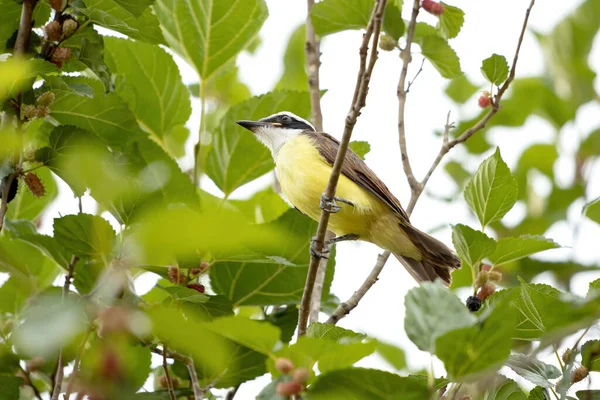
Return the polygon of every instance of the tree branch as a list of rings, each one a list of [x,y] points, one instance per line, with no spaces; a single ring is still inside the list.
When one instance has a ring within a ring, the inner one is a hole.
[[[351,108],[346,118],[344,131],[324,196],[325,198],[330,199],[334,197],[342,166],[352,133],[354,127],[361,110],[365,105],[370,79],[377,57],[377,46],[386,0],[377,0],[363,39],[359,52],[360,56],[360,65]],[[312,256],[300,307],[298,329],[299,336],[305,335],[307,325],[313,288],[320,258]],[[322,252],[330,214],[323,209],[320,219],[315,240],[315,248],[318,252]],[[369,44],[372,37],[371,51],[368,66],[367,60]]]
[[[320,91],[319,74],[320,62],[320,43],[317,39],[311,17],[311,11],[314,4],[314,0],[307,0],[306,33],[305,53],[308,70],[308,87],[311,105],[311,120],[315,128],[318,132],[323,131],[322,114],[320,99],[321,94]],[[311,305],[309,315],[309,323],[317,322],[320,309],[323,286],[327,267],[327,259],[322,258],[320,261],[316,275],[314,289],[311,298]],[[328,232],[328,237],[333,237],[334,233]],[[331,246],[326,250],[331,250]]]
[[[8,210],[8,194],[11,186],[14,179],[17,179],[17,172],[9,174],[5,185],[2,191],[2,197],[0,200],[0,233],[2,230],[5,216]]]
[[[192,358],[188,356],[181,354],[171,350],[166,350],[160,349],[156,347],[151,347],[151,351],[164,357],[166,354],[166,357],[181,361],[186,365],[190,378],[191,385],[194,393],[194,400],[202,400],[204,395],[206,391],[210,389],[210,385],[208,388],[204,389],[200,387],[195,367],[194,362]],[[214,382],[210,384],[214,386]]]
[[[500,109],[500,101],[514,79],[518,58],[531,10],[536,0],[532,0],[526,12],[509,76],[497,93],[488,112],[480,120],[454,140],[449,140],[449,130],[454,126],[450,121],[450,113],[448,113],[445,126],[442,146],[431,166],[421,182],[417,182],[411,170],[408,154],[406,149],[404,123],[399,124],[400,143],[405,172],[410,183],[410,175],[416,181],[416,186],[411,185],[411,197],[406,212],[410,216],[429,179],[445,155],[455,146],[466,141],[477,132],[485,127],[487,123]],[[326,323],[335,324],[357,306],[360,301],[377,280],[391,253],[386,251],[379,255],[376,263],[368,277],[350,299],[339,306]],[[413,10],[413,16],[416,24],[416,15],[415,8],[418,1],[414,1]],[[411,19],[408,36],[410,35],[413,19]],[[405,112],[402,108],[402,117]],[[400,101],[400,90],[399,92],[399,103]]]
[[[33,28],[32,22],[32,18],[33,12],[38,0],[24,0],[22,4],[22,10],[20,20],[19,28],[15,42],[14,53],[15,56],[24,56],[27,50],[30,38],[32,28]]]
[[[167,388],[171,400],[176,400],[176,397],[174,392],[173,385],[168,368],[167,357],[167,348],[165,344],[163,342],[162,363],[163,368],[165,375]]]
[[[52,395],[51,400],[58,400],[62,387],[64,372],[63,367],[63,349],[61,348],[59,352],[57,364],[57,370],[54,385],[54,389]],[[62,301],[64,302],[68,294],[71,282],[73,278],[74,270],[75,266],[79,259],[77,256],[72,256],[71,260],[68,266],[68,272],[65,278],[65,282],[63,286],[62,295]]]
[[[93,324],[86,329],[83,337],[76,357],[74,362],[73,371],[70,376],[68,380],[67,387],[64,396],[63,396],[65,400],[69,400],[72,390],[76,380],[79,369],[79,367],[84,350],[90,334],[93,328]]]

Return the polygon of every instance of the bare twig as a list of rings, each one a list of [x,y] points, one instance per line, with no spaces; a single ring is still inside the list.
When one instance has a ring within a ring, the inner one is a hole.
[[[187,368],[189,376],[190,376],[190,380],[194,394],[194,400],[201,400],[203,397],[203,391],[199,384],[198,377],[195,368],[194,362],[192,358],[188,356],[185,356],[183,361]]]
[[[407,32],[407,37],[405,46],[401,53],[402,67],[397,89],[398,103],[398,123],[399,143],[401,151],[401,156],[403,168],[409,184],[412,194],[418,189],[419,184],[415,177],[409,160],[406,142],[405,115],[405,108],[407,91],[406,86],[406,79],[409,65],[412,60],[411,50],[416,26],[416,22],[420,7],[420,0],[414,0],[411,17]]]
[[[30,386],[32,389],[36,398],[39,400],[43,400],[39,391],[36,386],[32,383],[31,378],[31,373],[29,369],[25,369],[19,365],[20,372],[23,374],[24,382],[24,384]]]
[[[311,11],[314,4],[314,0],[307,0],[306,35],[305,51],[308,70],[308,88],[310,96],[311,108],[311,120],[315,128],[319,132],[323,130],[321,105],[320,100],[321,93],[320,92],[319,74],[320,62],[320,43],[317,39],[311,17]],[[324,258],[320,260],[316,276],[314,288],[311,299],[311,308],[309,314],[309,323],[317,322],[320,309],[323,286],[326,273],[327,259]],[[329,232],[327,236],[334,237],[333,233]],[[332,246],[328,246],[328,251]]]
[[[166,344],[163,343],[162,361],[163,369],[165,374],[165,378],[168,392],[171,400],[176,400],[176,398],[168,367],[167,358],[167,352],[168,352]]]
[[[377,57],[377,46],[386,0],[377,0],[368,25],[359,51],[360,57],[360,66],[352,104],[346,119],[344,131],[324,196],[325,198],[330,199],[334,197],[342,166],[348,147],[351,135],[361,110],[365,104],[370,79]],[[312,256],[300,307],[298,329],[299,336],[305,335],[308,319],[311,299],[316,275],[320,259],[319,257]],[[315,248],[317,252],[322,252],[330,214],[323,209],[320,219],[315,240]],[[371,49],[368,66],[367,60],[369,45],[372,37]]]
[[[406,93],[407,95],[410,91],[410,89],[420,74],[423,70],[424,62],[425,62],[425,58],[423,58],[421,63],[419,69],[415,75],[412,80],[409,81],[406,89]]]
[[[15,42],[14,53],[15,56],[24,56],[27,50],[31,33],[33,27],[32,23],[32,19],[33,11],[38,1],[39,0],[24,0],[22,4],[22,9],[19,28]]]
[[[61,347],[58,357],[56,374],[54,382],[54,387],[52,395],[51,400],[58,400],[62,387],[64,372],[63,367],[63,350]],[[68,266],[68,270],[63,287],[62,294],[62,301],[64,302],[68,294],[71,282],[73,278],[74,270],[75,266],[79,259],[77,256],[72,256],[71,260]]]
[[[488,112],[476,123],[455,139],[449,140],[449,130],[454,126],[450,121],[450,112],[448,114],[445,126],[442,146],[431,166],[421,182],[416,180],[412,171],[406,148],[404,122],[399,120],[399,126],[400,144],[404,169],[411,188],[411,197],[406,212],[410,216],[429,179],[445,155],[455,146],[466,141],[477,132],[485,127],[487,123],[500,109],[500,100],[514,79],[518,57],[528,22],[529,16],[536,0],[532,0],[526,12],[510,72],[508,78],[499,89]],[[350,312],[358,303],[376,281],[390,255],[389,250],[379,255],[376,263],[368,277],[348,301],[341,304],[327,322],[334,324]],[[409,36],[412,41],[411,27],[416,21],[418,0],[414,0],[413,9],[413,18],[409,25]],[[402,97],[399,83],[399,103],[402,103],[401,112],[402,118],[404,118],[405,91]],[[403,60],[410,61],[410,58],[403,55]],[[401,74],[401,78],[406,78],[405,74]],[[414,181],[411,185],[411,176]],[[413,26],[412,34],[415,34]]]

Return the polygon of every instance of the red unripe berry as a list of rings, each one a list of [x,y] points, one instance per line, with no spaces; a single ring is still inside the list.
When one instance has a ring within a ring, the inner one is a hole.
[[[444,5],[440,3],[436,2],[432,0],[423,0],[422,5],[423,9],[432,14],[438,16],[444,13]]]
[[[192,283],[187,285],[188,288],[195,290],[200,293],[205,293],[205,289],[204,285],[196,283]]]
[[[294,369],[294,365],[291,360],[290,360],[286,358],[277,358],[275,361],[275,368],[279,371],[284,374],[288,374],[290,372]]]
[[[309,373],[307,369],[302,367],[300,368],[295,369],[292,375],[292,380],[302,385],[305,385],[308,380],[309,376]]]
[[[491,104],[491,93],[487,91],[484,91],[478,100],[478,103],[481,108],[486,108],[490,106]]]
[[[44,26],[43,28],[47,40],[52,41],[59,41],[61,37],[62,33],[62,29],[61,24],[57,21],[53,21]]]
[[[281,396],[289,396],[293,395],[298,394],[302,391],[302,385],[296,382],[290,381],[292,382],[284,382],[278,383],[276,389],[276,393]]]
[[[492,284],[489,283],[485,283],[481,288],[477,294],[476,297],[482,301],[486,299],[494,293],[496,289],[496,286]]]

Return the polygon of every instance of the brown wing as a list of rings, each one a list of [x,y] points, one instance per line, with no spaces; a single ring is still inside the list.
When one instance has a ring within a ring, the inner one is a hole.
[[[388,205],[393,210],[399,214],[408,223],[409,218],[398,200],[387,187],[355,152],[348,149],[342,168],[342,174]],[[325,160],[333,166],[339,146],[339,141],[327,133],[306,131],[302,133],[313,139],[320,153]]]

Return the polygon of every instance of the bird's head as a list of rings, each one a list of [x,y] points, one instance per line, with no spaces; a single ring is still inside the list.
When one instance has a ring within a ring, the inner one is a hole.
[[[283,111],[255,121],[249,120],[243,120],[237,121],[237,124],[253,132],[257,139],[270,149],[274,158],[283,144],[289,139],[305,131],[310,131],[315,132],[315,128],[306,120],[290,112]]]

